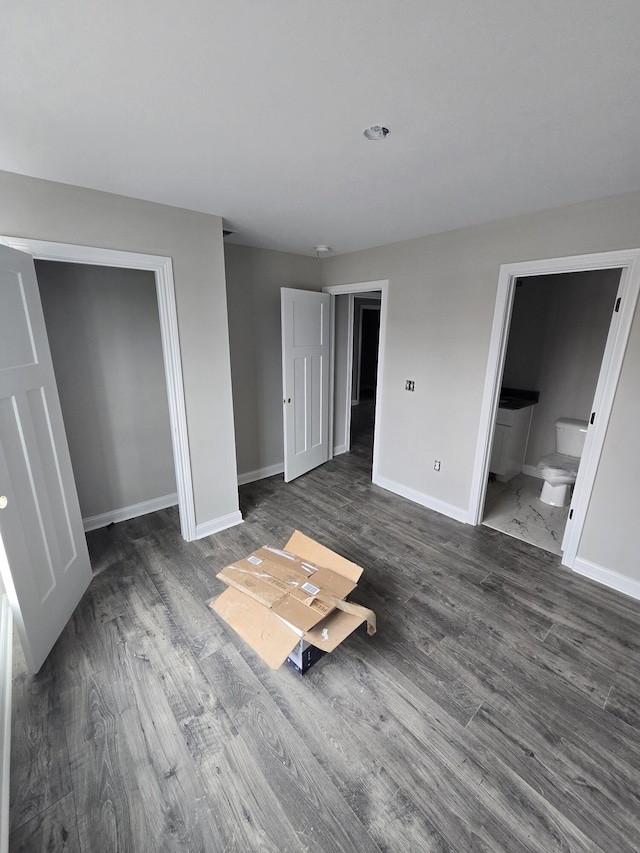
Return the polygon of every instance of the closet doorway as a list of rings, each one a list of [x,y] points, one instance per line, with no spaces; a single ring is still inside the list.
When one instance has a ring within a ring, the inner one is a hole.
[[[154,277],[169,418],[176,491],[179,510],[181,534],[186,541],[193,541],[196,537],[195,514],[189,450],[187,434],[184,393],[172,264],[171,259],[167,257],[126,252],[115,250],[33,240],[26,238],[2,237],[2,242],[18,250],[32,255],[35,261],[50,261],[133,270],[144,270],[152,273]]]
[[[88,531],[178,504],[159,318],[154,276],[150,271],[38,260],[34,263],[84,528]]]

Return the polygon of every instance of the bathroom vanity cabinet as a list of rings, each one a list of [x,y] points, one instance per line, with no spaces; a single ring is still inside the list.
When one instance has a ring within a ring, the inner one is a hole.
[[[517,408],[498,408],[493,444],[491,453],[489,470],[496,475],[496,479],[502,482],[507,482],[522,471],[534,406],[528,405]]]

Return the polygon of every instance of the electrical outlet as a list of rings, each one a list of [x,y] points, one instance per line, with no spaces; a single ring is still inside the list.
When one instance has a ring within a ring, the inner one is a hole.
[[[436,471],[440,471],[441,469],[441,464],[440,460],[434,460],[434,470]]]
[[[410,391],[415,391],[415,381],[413,380],[409,380],[409,379],[405,381],[405,390]]]

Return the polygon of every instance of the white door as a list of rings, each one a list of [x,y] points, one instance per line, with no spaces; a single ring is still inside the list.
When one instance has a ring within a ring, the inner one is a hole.
[[[57,391],[33,261],[29,255],[0,245],[0,507],[0,571],[12,608],[28,667],[33,673],[38,671],[91,581],[91,569]]]
[[[329,460],[329,386],[330,364],[330,294],[281,287],[283,381],[284,441],[284,480],[288,482]]]

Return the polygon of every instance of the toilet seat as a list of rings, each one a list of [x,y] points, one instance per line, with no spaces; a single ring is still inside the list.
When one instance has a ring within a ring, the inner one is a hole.
[[[542,458],[537,467],[538,476],[553,485],[569,484],[575,482],[577,475],[580,462],[580,458],[558,453],[552,453]]]
[[[553,453],[542,458],[537,467],[537,475],[545,481],[541,492],[540,499],[543,503],[557,507],[564,507],[570,503],[572,487],[576,480],[580,462],[580,458],[558,453]]]

